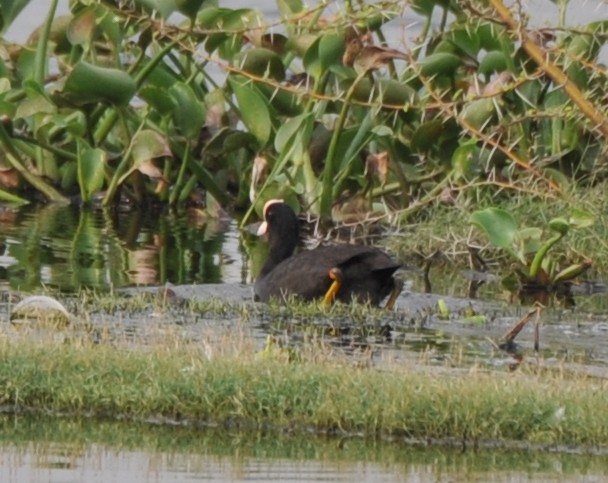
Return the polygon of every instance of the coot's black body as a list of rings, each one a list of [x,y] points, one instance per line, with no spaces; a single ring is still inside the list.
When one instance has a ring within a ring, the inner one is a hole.
[[[376,306],[395,289],[395,281],[393,275],[400,265],[394,261],[383,251],[375,247],[343,244],[330,246],[323,246],[293,254],[298,242],[298,221],[296,215],[289,206],[278,200],[271,200],[264,208],[264,223],[260,231],[266,230],[269,236],[270,254],[254,286],[256,300],[266,302],[273,297],[283,301],[293,295],[306,300],[322,299],[333,282],[328,273],[333,269],[339,269],[341,285],[336,295],[337,300],[348,302],[354,299],[360,302],[368,302]]]

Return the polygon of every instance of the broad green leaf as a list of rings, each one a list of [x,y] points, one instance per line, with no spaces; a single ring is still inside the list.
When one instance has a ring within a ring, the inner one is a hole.
[[[293,117],[302,113],[303,109],[303,103],[302,98],[291,92],[262,83],[257,83],[256,85],[261,93],[265,96],[272,107],[276,110],[277,114],[289,117]]]
[[[195,18],[198,13],[206,2],[206,0],[173,0],[178,11],[184,15],[192,19]]]
[[[420,62],[421,74],[427,77],[446,75],[447,76],[451,76],[462,63],[460,56],[445,52],[440,52],[431,54]]]
[[[504,52],[500,51],[489,51],[484,57],[480,63],[478,69],[478,73],[486,75],[490,75],[497,72],[501,72],[507,70],[508,66],[508,59]]]
[[[466,104],[461,113],[461,118],[469,125],[476,129],[480,129],[489,121],[493,118],[495,111],[494,99],[490,98],[479,98],[481,99],[476,99]]]
[[[479,155],[479,148],[476,141],[472,140],[461,145],[455,150],[452,156],[451,163],[455,176],[466,179],[471,179],[479,173],[479,167],[477,166],[477,162]]]
[[[166,137],[162,135],[158,132],[150,129],[144,129],[136,133],[132,141],[132,156],[135,170],[140,165],[153,159],[165,156],[171,156],[172,154]]]
[[[102,102],[106,102],[118,105],[124,105],[128,104],[135,94],[137,86],[134,79],[127,73],[117,69],[101,67],[82,61],[77,64],[69,75],[65,83],[61,93],[70,101],[80,105]]]
[[[341,58],[344,52],[344,41],[343,36],[331,33],[320,35],[307,49],[303,59],[304,67],[308,74],[318,79],[322,75],[328,70],[330,66],[341,63]]]
[[[265,48],[259,47],[244,51],[235,57],[235,64],[242,70],[253,74],[259,77],[268,77],[278,81],[283,81],[285,78],[285,68],[281,59],[274,51]]]
[[[282,152],[287,148],[288,148],[295,135],[303,129],[308,129],[308,126],[305,126],[305,123],[310,123],[311,117],[309,114],[305,114],[290,119],[283,123],[277,131],[274,142],[275,150],[278,152]]]
[[[247,128],[257,139],[260,147],[265,146],[268,142],[272,133],[272,120],[270,110],[267,102],[264,97],[254,85],[237,76],[231,76],[228,80],[237,101],[240,113],[241,119]]]
[[[447,37],[459,50],[471,58],[476,58],[480,48],[480,39],[475,30],[468,25],[466,26],[452,31]]]
[[[592,226],[595,222],[595,218],[593,214],[584,210],[575,208],[570,211],[568,219],[569,224],[574,228],[586,228]]]
[[[152,108],[162,115],[172,113],[176,107],[174,100],[167,89],[152,85],[147,85],[139,89],[138,96],[146,102]]]
[[[188,138],[193,139],[197,139],[200,134],[201,129],[205,121],[205,110],[202,103],[196,96],[192,88],[188,85],[181,82],[177,82],[169,90],[169,94],[174,103],[173,118],[175,126]]]
[[[375,100],[387,105],[400,105],[407,106],[416,104],[418,99],[417,92],[411,87],[398,81],[391,79],[381,79],[374,82],[368,78],[364,78],[359,80],[353,92],[353,98],[360,101],[366,102]],[[353,83],[350,80],[343,83],[343,88],[346,89]]]
[[[443,124],[441,119],[434,119],[422,124],[414,131],[411,141],[411,148],[416,151],[421,152],[426,152],[436,147],[439,138],[443,130]]]
[[[569,221],[562,217],[557,217],[550,220],[548,224],[549,224],[550,229],[562,235],[563,236],[567,234],[570,228]]]
[[[164,19],[168,18],[171,14],[177,10],[176,0],[134,0],[134,4],[141,10],[150,13],[158,12]]]
[[[518,227],[516,221],[510,213],[500,208],[490,207],[473,213],[470,218],[471,223],[472,223],[484,231],[488,237],[491,244],[497,247],[512,251],[513,244],[518,232]]]
[[[72,45],[81,45],[88,46],[93,40],[97,26],[96,21],[96,12],[94,6],[90,6],[78,12],[78,14],[71,19],[67,31],[67,37]]]
[[[106,152],[98,148],[91,148],[83,142],[79,142],[78,158],[78,179],[81,195],[84,202],[90,201],[93,195],[103,187],[105,166],[107,159]]]
[[[277,0],[277,4],[279,11],[283,17],[288,17],[300,13],[304,8],[304,4],[302,0]]]

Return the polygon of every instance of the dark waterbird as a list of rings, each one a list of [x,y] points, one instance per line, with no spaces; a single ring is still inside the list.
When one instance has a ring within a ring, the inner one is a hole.
[[[378,306],[385,297],[390,296],[385,307],[392,308],[402,288],[402,282],[394,279],[394,273],[401,266],[381,250],[371,246],[343,244],[319,247],[294,254],[299,238],[298,220],[293,210],[281,200],[270,200],[265,204],[263,212],[264,220],[257,235],[268,234],[269,244],[269,255],[254,286],[255,300],[266,302],[272,298],[285,301],[289,296],[294,295],[305,300],[322,299],[328,304],[336,300],[347,302],[353,300]]]

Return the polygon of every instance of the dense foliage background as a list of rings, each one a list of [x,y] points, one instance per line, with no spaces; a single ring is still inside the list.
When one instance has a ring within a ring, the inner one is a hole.
[[[567,30],[562,23],[552,28],[529,30],[523,10],[509,11],[501,1],[388,0],[372,4],[365,2],[324,2],[307,9],[301,0],[277,0],[279,20],[268,20],[254,8],[225,8],[210,0],[71,0],[71,16],[55,18],[56,0],[52,0],[45,22],[24,46],[2,41],[0,48],[0,196],[7,201],[25,202],[42,198],[51,201],[150,203],[156,200],[174,205],[198,202],[203,194],[227,208],[245,210],[277,195],[326,219],[342,220],[389,214],[403,221],[431,202],[451,203],[456,198],[474,203],[506,196],[513,191],[544,195],[558,193],[567,183],[594,183],[606,176],[607,76],[597,59],[606,38],[607,20]],[[424,21],[417,37],[404,33],[400,44],[385,39],[386,24],[406,25],[413,14]],[[2,1],[1,28],[5,31],[27,1]],[[557,2],[564,13],[567,2]]]

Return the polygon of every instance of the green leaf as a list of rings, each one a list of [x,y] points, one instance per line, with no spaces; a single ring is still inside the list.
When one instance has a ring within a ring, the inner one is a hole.
[[[172,155],[167,139],[163,135],[156,131],[149,129],[143,129],[135,134],[134,138],[132,140],[132,152],[131,150],[135,170],[140,165],[149,161],[155,158]]]
[[[72,18],[68,26],[67,33],[67,38],[72,45],[84,45],[88,46],[93,40],[97,26],[96,21],[96,14],[95,7],[91,6],[78,12],[78,14]]]
[[[268,143],[272,133],[272,120],[270,110],[267,101],[255,86],[239,76],[231,76],[228,81],[236,97],[241,117],[241,119],[247,128],[257,139],[261,148]]]
[[[421,74],[427,77],[446,75],[447,76],[451,76],[462,63],[460,56],[445,52],[438,52],[430,55],[420,62]]]
[[[414,131],[411,141],[411,148],[416,151],[421,152],[426,152],[437,146],[437,142],[443,130],[443,124],[441,119],[434,119],[422,124]]]
[[[272,50],[260,47],[256,47],[245,51],[235,56],[235,64],[242,70],[253,74],[259,77],[270,78],[279,81],[285,80],[285,68],[282,61],[278,55]]]
[[[119,69],[101,67],[81,61],[74,68],[68,77],[61,93],[70,101],[80,105],[103,102],[119,105],[127,105],[135,94],[137,88],[135,80],[127,73]]]
[[[473,213],[470,218],[471,223],[472,223],[484,231],[488,237],[491,244],[497,247],[505,249],[512,253],[515,238],[518,234],[518,227],[516,221],[510,213],[500,208],[491,207],[483,210],[479,210]]]
[[[78,181],[83,202],[90,201],[93,195],[102,188],[104,181],[104,174],[107,157],[106,153],[102,150],[98,148],[92,148],[83,142],[78,142],[78,159],[77,163],[78,171]]]
[[[280,12],[282,16],[287,17],[300,13],[304,8],[304,4],[302,0],[277,0],[277,5]]]
[[[570,211],[568,221],[571,227],[576,228],[586,228],[592,226],[595,222],[595,218],[593,214],[584,210],[575,208]]]
[[[202,103],[196,96],[192,88],[188,85],[182,82],[176,82],[169,90],[169,94],[174,103],[173,116],[173,120],[175,125],[187,138],[194,139],[198,138],[202,127],[205,121],[205,111]]]
[[[495,111],[494,99],[490,98],[479,98],[481,99],[476,99],[466,104],[461,113],[462,119],[472,127],[476,129],[480,129],[493,118]]]
[[[188,17],[193,19],[197,15],[199,11],[202,7],[206,0],[174,0],[176,6],[179,12]]]
[[[476,59],[480,48],[480,39],[475,29],[468,25],[465,26],[452,31],[447,37],[459,50],[471,58]]]
[[[479,148],[475,140],[470,141],[462,144],[455,150],[452,156],[451,163],[456,176],[466,179],[471,179],[478,174],[479,170],[477,163],[479,155]]]
[[[497,72],[501,72],[507,70],[508,66],[508,59],[506,54],[502,51],[491,51],[486,54],[482,60],[479,65],[478,72],[485,75],[490,75]]]
[[[345,48],[343,36],[331,33],[318,36],[313,43],[309,46],[304,55],[303,59],[304,69],[308,74],[317,79],[321,77],[330,67],[336,64],[341,64],[341,59]]]

